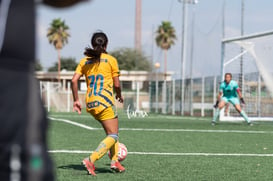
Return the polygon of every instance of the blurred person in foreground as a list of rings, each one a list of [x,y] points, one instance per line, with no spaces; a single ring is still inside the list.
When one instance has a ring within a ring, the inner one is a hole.
[[[35,3],[39,2],[56,7],[65,7],[76,3],[79,0],[68,0],[64,1],[58,0],[0,0],[0,93],[1,102],[0,107],[0,180],[5,181],[11,180],[14,181],[24,180],[37,181],[49,181],[54,180],[53,166],[47,150],[46,136],[48,124],[47,116],[40,98],[38,83],[34,76],[35,54]]]
[[[233,80],[232,79],[232,74],[230,73],[226,73],[225,75],[225,79],[221,84],[219,89],[219,93],[218,95],[216,104],[214,106],[216,109],[213,119],[211,123],[213,126],[215,125],[220,113],[220,110],[227,104],[231,103],[248,124],[248,125],[252,126],[253,125],[251,121],[249,119],[246,113],[241,108],[240,103],[243,104],[245,104],[245,102],[243,98],[239,87],[237,82]]]
[[[87,88],[86,97],[86,111],[92,115],[101,124],[104,129],[106,136],[101,142],[93,153],[82,161],[83,164],[86,168],[89,174],[96,176],[94,163],[101,158],[110,150],[111,156],[112,154],[110,168],[117,172],[124,172],[125,169],[118,160],[118,117],[115,108],[115,97],[119,102],[123,103],[121,92],[119,77],[120,74],[117,60],[106,52],[108,41],[106,34],[102,32],[95,32],[91,39],[91,44],[93,48],[85,48],[84,54],[86,57],[81,60],[77,67],[74,75],[72,79],[72,89],[74,101],[73,106],[73,110],[81,114],[81,109],[82,107],[78,95],[78,82],[81,76],[84,75],[86,79]],[[115,90],[116,95],[114,98],[113,89]]]

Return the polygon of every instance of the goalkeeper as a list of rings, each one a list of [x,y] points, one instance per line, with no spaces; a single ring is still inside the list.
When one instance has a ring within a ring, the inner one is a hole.
[[[217,100],[216,104],[214,106],[216,109],[212,122],[212,125],[215,125],[220,113],[220,111],[226,104],[231,103],[240,114],[245,120],[248,124],[248,125],[252,126],[252,124],[245,112],[241,109],[240,103],[243,104],[245,104],[245,102],[240,91],[240,89],[237,82],[233,80],[232,79],[232,74],[230,73],[226,73],[224,82],[221,83]],[[240,101],[239,99],[240,97]]]

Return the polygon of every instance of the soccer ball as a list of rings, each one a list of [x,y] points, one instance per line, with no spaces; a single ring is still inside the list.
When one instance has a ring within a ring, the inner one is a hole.
[[[120,162],[124,160],[127,156],[127,148],[123,143],[119,143],[118,148],[118,159]],[[111,158],[112,157],[110,151],[108,151],[108,155],[111,160]]]

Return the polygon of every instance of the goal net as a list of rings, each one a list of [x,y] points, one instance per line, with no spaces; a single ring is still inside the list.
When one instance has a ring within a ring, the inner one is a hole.
[[[246,104],[242,106],[243,109],[248,115],[251,121],[273,121],[273,31],[271,32],[266,32],[260,33],[228,39],[222,41],[223,52],[222,59],[222,70],[221,72],[222,80],[226,72],[232,73],[234,80],[238,82],[239,85]],[[242,121],[243,119],[237,112],[232,105],[228,105],[225,109],[222,109],[220,116],[220,121]]]

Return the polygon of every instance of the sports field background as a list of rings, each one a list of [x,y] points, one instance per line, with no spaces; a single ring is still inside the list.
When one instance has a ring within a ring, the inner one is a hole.
[[[97,178],[87,174],[87,172],[81,164],[82,159],[88,156],[90,152],[96,148],[99,142],[106,136],[99,123],[86,113],[79,115],[76,113],[49,113],[50,122],[49,137],[49,150],[55,165],[56,176],[58,181],[107,180],[129,181],[134,180],[159,180],[228,181],[273,180],[273,122],[257,122],[251,127],[244,122],[230,123],[222,122],[214,127],[210,125],[211,118],[206,118],[171,116],[150,114],[144,118],[134,118],[128,119],[124,111],[119,113],[120,131],[120,142],[124,143],[128,149],[128,156],[122,163],[126,168],[126,172],[121,174],[112,173],[110,169],[110,160],[107,155],[95,163],[96,168]]]

